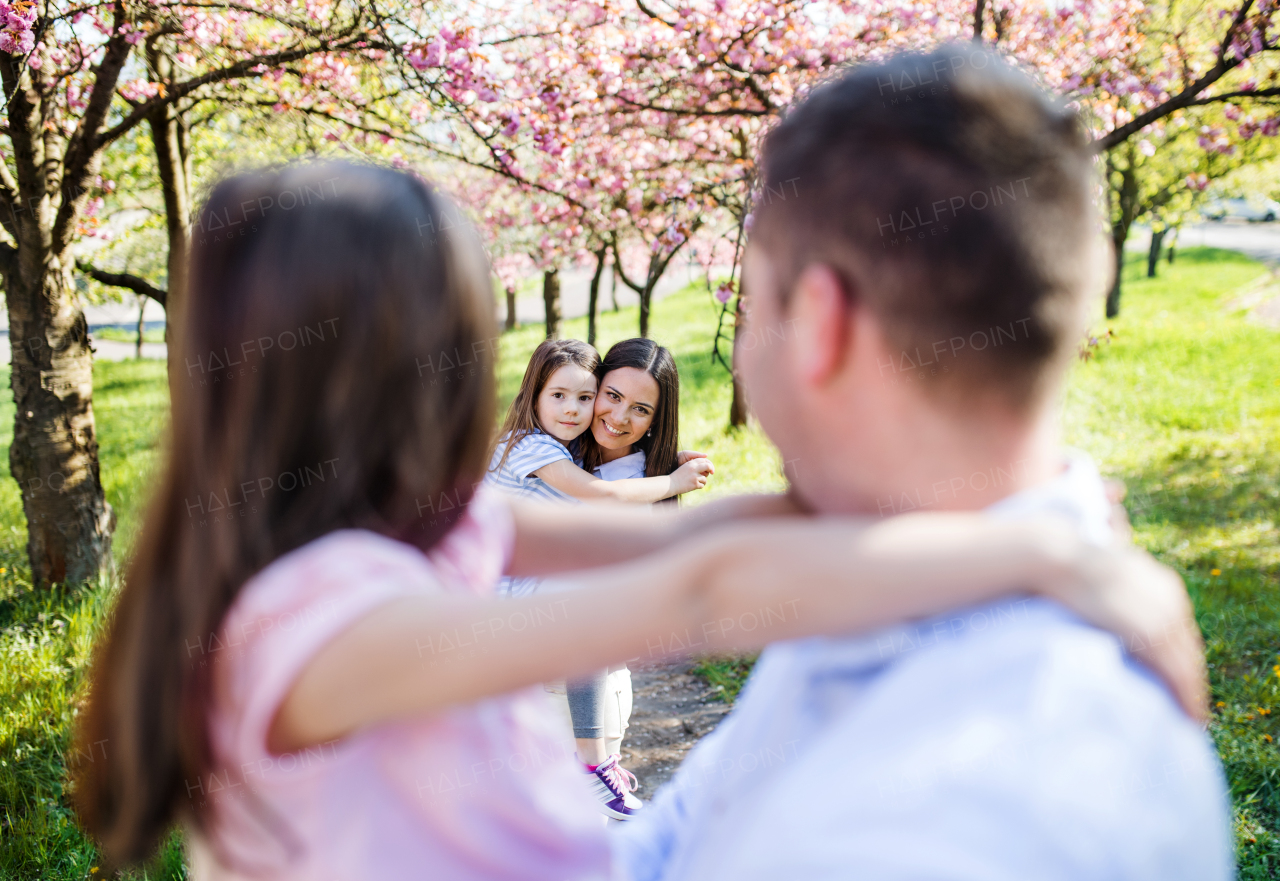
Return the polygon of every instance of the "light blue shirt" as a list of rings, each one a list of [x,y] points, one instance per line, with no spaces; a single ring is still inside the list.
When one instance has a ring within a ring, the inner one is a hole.
[[[620,875],[640,881],[690,881],[774,879],[947,879],[951,881],[1043,881],[1047,879],[1151,881],[1222,881],[1233,874],[1229,811],[1223,775],[1211,742],[1148,671],[1129,660],[1118,641],[1049,601],[1019,596],[860,637],[807,639],[774,645],[763,653],[736,707],[722,725],[699,744],[651,805],[617,832],[615,855]],[[990,509],[994,515],[1016,517],[1049,510],[1069,517],[1093,541],[1106,540],[1108,503],[1093,464],[1077,457],[1057,480],[1008,498]]]
[[[482,482],[508,495],[542,501],[573,502],[577,500],[551,486],[533,473],[545,466],[562,459],[574,462],[574,456],[564,444],[545,432],[535,431],[519,439],[512,448],[505,462],[501,462],[504,451],[510,440],[506,436],[497,444],[491,458],[490,469]],[[542,579],[531,577],[502,577],[497,587],[497,594],[504,596],[526,596],[535,593]]]
[[[506,494],[527,498],[552,501],[577,501],[570,496],[552,487],[533,473],[545,466],[562,459],[574,462],[574,456],[566,446],[554,437],[541,431],[535,431],[520,438],[512,448],[501,468],[498,467],[508,443],[508,439],[504,437],[496,446],[491,458],[490,468],[483,482]]]

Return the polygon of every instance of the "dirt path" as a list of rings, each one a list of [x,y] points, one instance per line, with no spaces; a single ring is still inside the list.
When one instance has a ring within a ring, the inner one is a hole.
[[[632,669],[633,711],[622,749],[622,765],[636,774],[641,786],[636,794],[644,800],[652,799],[658,788],[671,778],[691,748],[718,725],[731,707],[712,696],[716,693],[704,680],[690,672],[690,661],[668,665]]]

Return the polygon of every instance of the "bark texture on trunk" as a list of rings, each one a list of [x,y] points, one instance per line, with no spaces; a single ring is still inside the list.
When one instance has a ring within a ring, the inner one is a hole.
[[[75,295],[69,253],[39,261],[24,253],[24,260],[11,259],[4,275],[12,354],[11,386],[16,407],[14,433],[9,459],[11,474],[20,487],[28,528],[28,552],[34,582],[41,584],[86,582],[110,564],[114,513],[106,501],[101,482],[92,402],[93,376],[87,322]]]
[[[9,455],[12,478],[19,484],[28,531],[27,550],[34,584],[88,582],[110,566],[114,516],[102,489],[92,402],[93,375],[87,323],[74,286],[71,248],[106,146],[96,138],[106,122],[118,79],[131,47],[123,28],[125,7],[116,5],[114,30],[104,43],[78,124],[69,136],[55,104],[45,99],[59,87],[47,71],[0,52],[0,77],[7,95],[5,124],[12,152],[0,168],[0,221],[15,245],[0,245],[0,266],[9,320],[12,392],[15,404],[14,433]],[[52,30],[37,39],[52,40]]]
[[[562,326],[560,296],[560,282],[557,269],[544,270],[543,287],[543,293],[547,339],[560,339],[562,335]]]
[[[514,286],[507,286],[505,290],[506,314],[504,324],[505,330],[511,330],[515,328],[516,324],[516,292]]]

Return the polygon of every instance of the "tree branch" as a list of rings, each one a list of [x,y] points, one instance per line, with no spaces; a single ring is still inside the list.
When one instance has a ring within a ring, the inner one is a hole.
[[[365,32],[339,40],[335,40],[244,59],[238,62],[173,85],[164,96],[153,98],[135,108],[113,127],[102,132],[97,139],[98,147],[106,146],[127,132],[160,106],[174,103],[204,85],[257,75],[252,70],[257,66],[275,67],[322,52],[338,52],[364,44],[361,48],[372,49],[390,49],[390,47],[373,44]]]
[[[97,154],[96,135],[105,122],[120,74],[132,47],[125,35],[126,13],[122,0],[114,0],[113,31],[105,46],[102,59],[95,69],[93,84],[85,110],[66,148],[62,163],[61,186],[61,197],[52,231],[55,252],[60,252],[69,242],[72,221],[89,195],[87,186],[94,159]]]
[[[619,277],[629,288],[639,294],[643,292],[645,284],[633,282],[626,274],[619,254],[617,240],[616,236],[611,239],[610,246],[612,248],[614,256],[614,264]]]
[[[1269,88],[1260,90],[1228,92],[1191,101],[1185,106],[1200,106],[1240,98],[1265,98],[1280,97],[1280,88]]]
[[[1197,96],[1231,70],[1240,64],[1240,60],[1227,60],[1226,53],[1234,34],[1247,17],[1248,10],[1252,7],[1252,0],[1243,0],[1231,24],[1226,31],[1219,46],[1215,65],[1201,77],[1176,95],[1172,96],[1157,106],[1136,117],[1128,123],[1093,141],[1094,151],[1099,152],[1111,149],[1148,125],[1163,118],[1176,110],[1189,106],[1196,100]]]
[[[1163,118],[1176,110],[1189,106],[1198,95],[1228,72],[1232,68],[1226,66],[1227,62],[1220,62],[1190,86],[1122,126],[1105,135],[1094,140],[1093,145],[1095,152],[1103,152],[1123,142],[1146,126]]]
[[[98,269],[83,261],[77,261],[76,266],[81,272],[99,282],[106,285],[128,289],[141,296],[146,296],[167,308],[167,291],[156,287],[141,277],[126,273],[113,273]]]

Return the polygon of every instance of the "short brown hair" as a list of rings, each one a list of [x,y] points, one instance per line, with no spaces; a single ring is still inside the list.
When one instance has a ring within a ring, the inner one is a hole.
[[[948,46],[928,54],[903,53],[881,63],[856,67],[814,90],[765,137],[753,234],[774,260],[783,297],[806,266],[821,262],[842,275],[848,291],[876,314],[897,354],[881,373],[902,381],[924,370],[931,389],[958,389],[963,400],[993,392],[1020,411],[1036,401],[1053,381],[1082,330],[1083,306],[1102,281],[1091,251],[1101,239],[1092,206],[1092,150],[1079,118],[1002,60],[976,47]]]

